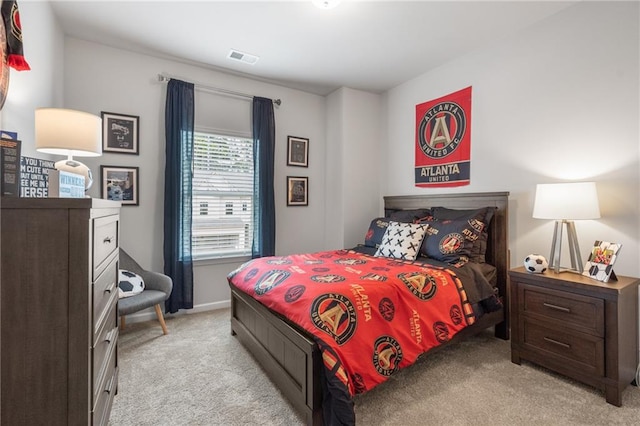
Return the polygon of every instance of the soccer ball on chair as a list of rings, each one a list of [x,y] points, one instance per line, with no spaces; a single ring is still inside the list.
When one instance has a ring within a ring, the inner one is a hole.
[[[529,254],[524,260],[524,266],[527,272],[540,274],[545,272],[548,267],[548,263],[546,259],[542,255],[536,254]]]

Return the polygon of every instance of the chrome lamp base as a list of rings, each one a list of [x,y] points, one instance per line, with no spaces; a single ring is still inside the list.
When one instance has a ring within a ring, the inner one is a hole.
[[[574,222],[570,220],[556,220],[555,223],[554,233],[551,250],[549,267],[556,273],[565,272],[574,272],[582,274],[583,270],[583,266]],[[561,250],[563,229],[566,224],[571,263],[571,268],[563,268],[560,266],[561,258]]]

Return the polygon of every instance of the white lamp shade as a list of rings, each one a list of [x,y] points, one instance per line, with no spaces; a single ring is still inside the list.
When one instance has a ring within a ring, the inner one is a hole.
[[[596,187],[595,182],[576,182],[574,183],[538,184],[536,190],[533,214],[533,218],[543,219],[566,220],[573,220],[596,219],[600,218],[600,213]]]
[[[317,7],[321,9],[330,9],[334,8],[340,4],[342,0],[312,0],[312,3]]]
[[[94,157],[102,155],[102,119],[96,115],[76,110],[53,108],[40,108],[35,110],[35,136],[36,150],[48,154]]]

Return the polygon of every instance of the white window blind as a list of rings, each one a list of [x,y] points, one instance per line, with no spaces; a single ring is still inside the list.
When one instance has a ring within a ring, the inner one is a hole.
[[[252,140],[247,138],[196,132],[194,136],[193,181],[192,255],[197,259],[226,257],[250,255],[252,243],[252,215],[253,169]]]

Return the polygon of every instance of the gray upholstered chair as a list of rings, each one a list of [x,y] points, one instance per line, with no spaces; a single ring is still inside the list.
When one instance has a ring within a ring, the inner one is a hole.
[[[141,276],[144,281],[145,288],[141,293],[128,297],[120,299],[118,303],[118,313],[120,317],[120,327],[122,331],[125,327],[125,316],[132,313],[154,306],[156,314],[162,328],[164,335],[168,334],[167,328],[164,319],[161,305],[171,294],[173,283],[171,278],[161,273],[145,270],[132,258],[124,250],[120,249],[120,269],[131,271]]]

